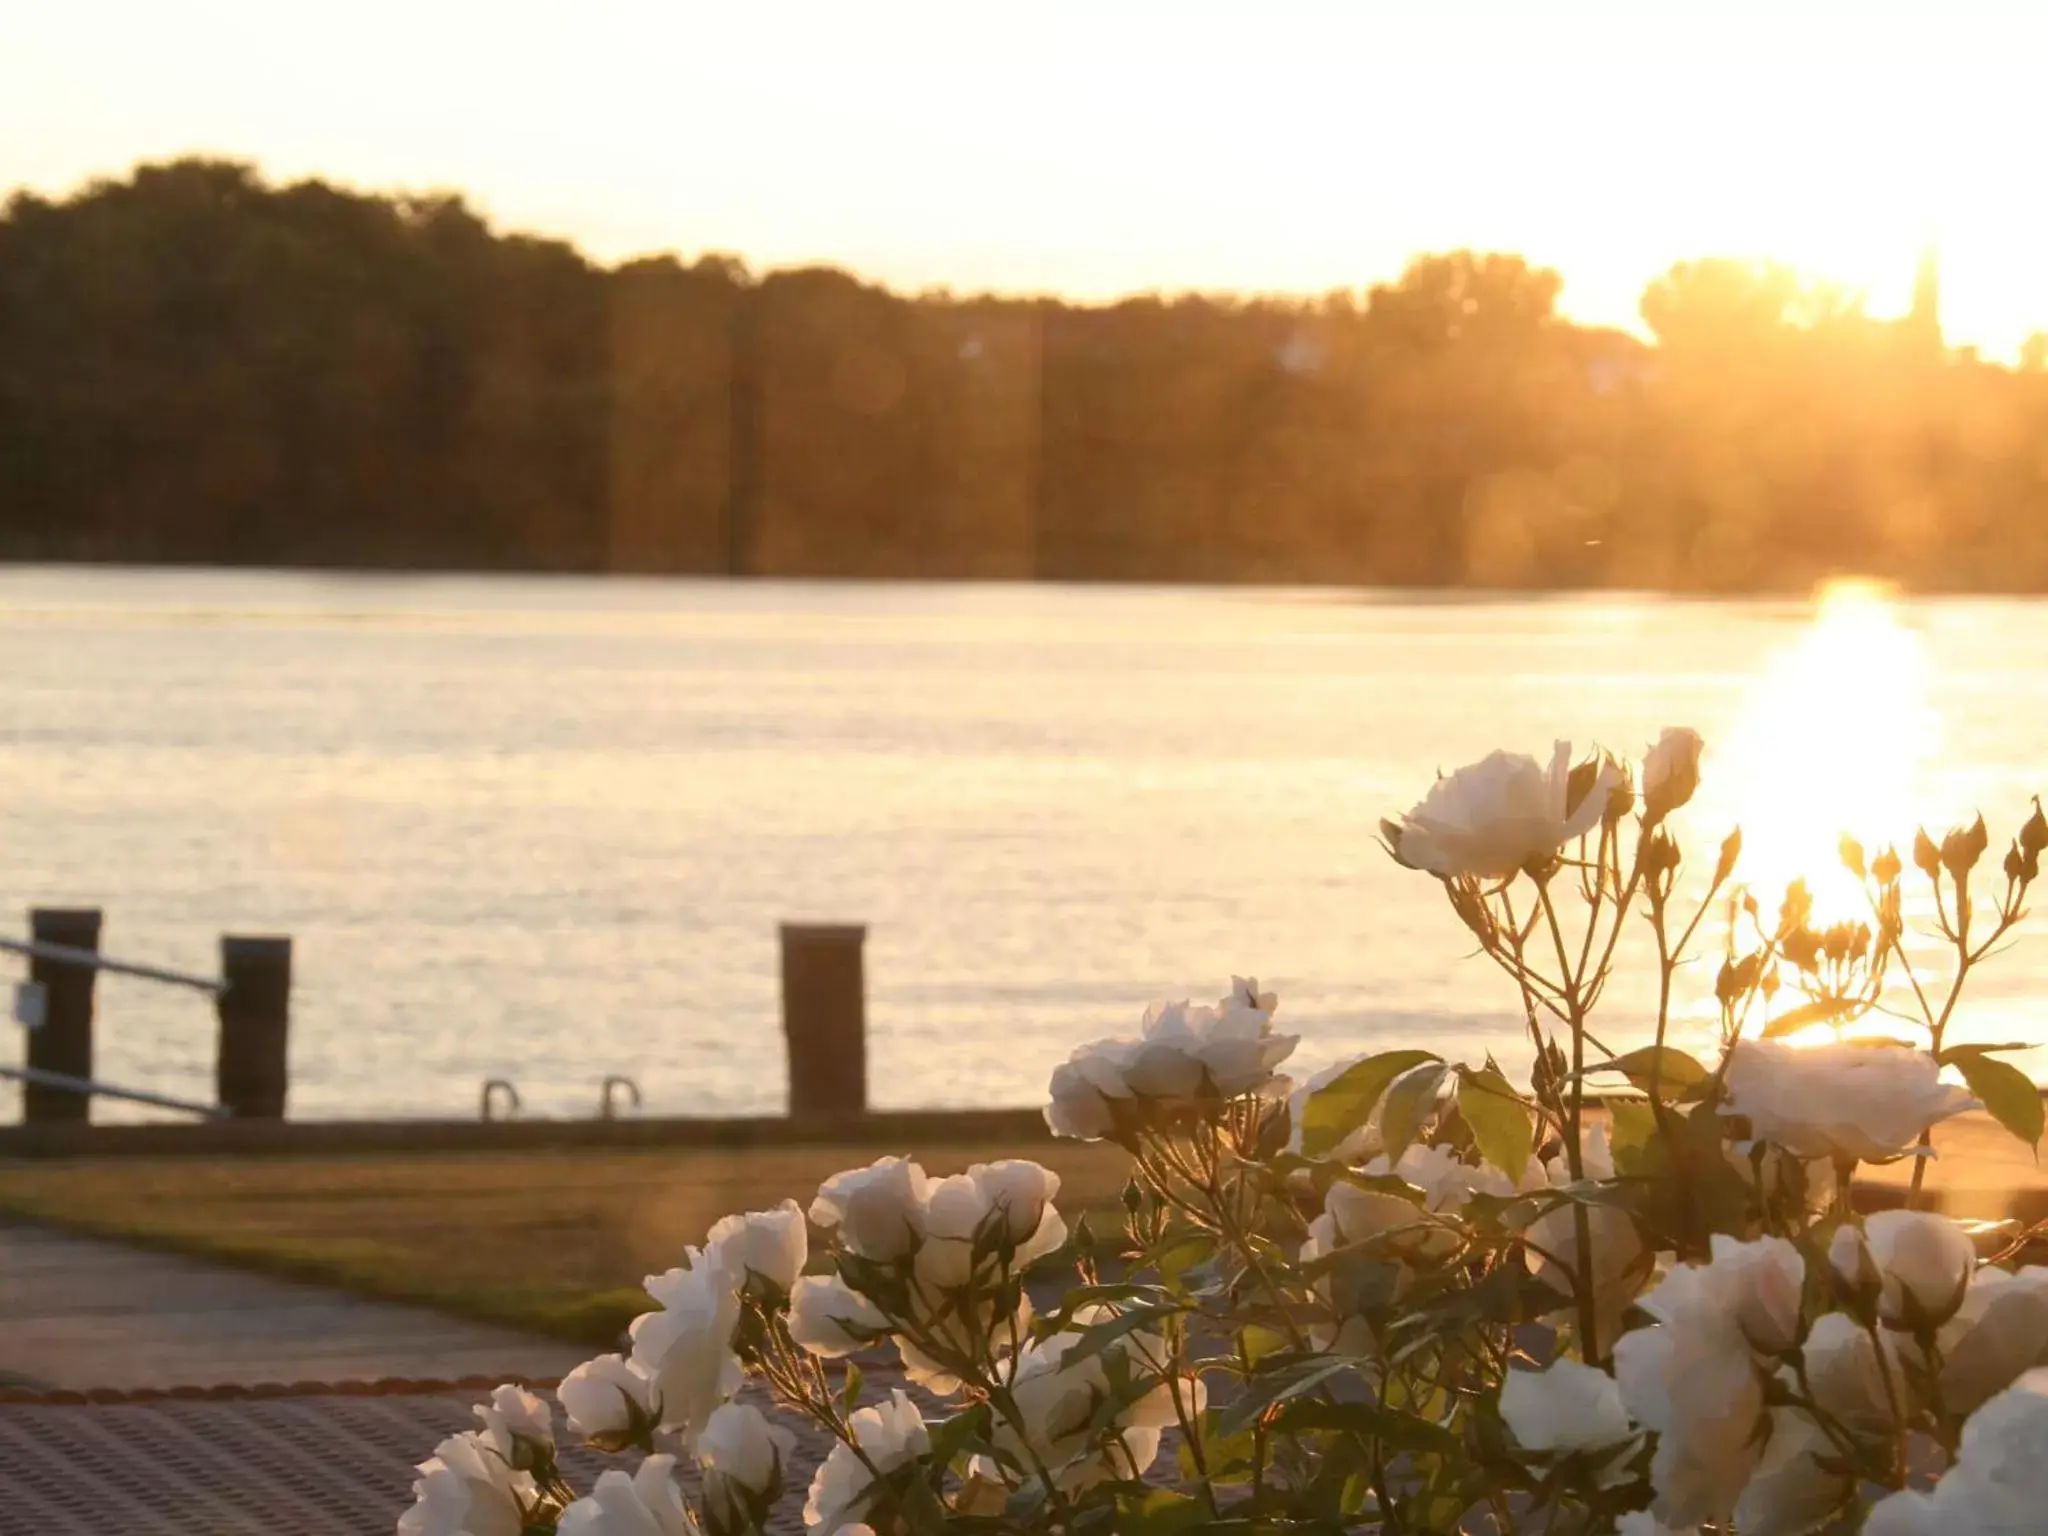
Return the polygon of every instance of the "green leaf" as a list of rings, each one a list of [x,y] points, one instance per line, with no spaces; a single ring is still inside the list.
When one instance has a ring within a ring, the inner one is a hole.
[[[1246,1323],[1241,1328],[1239,1336],[1248,1361],[1255,1366],[1262,1360],[1286,1348],[1288,1344],[1288,1336],[1279,1330],[1254,1323]]]
[[[2017,1041],[1995,1043],[1972,1043],[1949,1046],[1938,1055],[1937,1060],[1942,1065],[1959,1064],[1964,1057],[2024,1050],[2031,1048],[2031,1042]]]
[[[1381,1115],[1381,1131],[1384,1153],[1390,1166],[1394,1166],[1413,1141],[1423,1122],[1435,1107],[1438,1092],[1449,1067],[1438,1059],[1432,1058],[1433,1064],[1419,1065],[1411,1069],[1388,1089]]]
[[[1481,1071],[1461,1067],[1457,1104],[1483,1158],[1518,1181],[1526,1169],[1534,1144],[1534,1127],[1528,1109],[1496,1067],[1489,1066]]]
[[[2044,1127],[2044,1108],[2040,1090],[2026,1074],[2010,1064],[1980,1053],[1956,1053],[1953,1062],[1971,1091],[2009,1133],[2038,1150]]]
[[[842,1411],[851,1412],[857,1405],[863,1382],[862,1374],[857,1364],[849,1360],[846,1365],[841,1395]]]
[[[1216,1250],[1215,1243],[1208,1233],[1201,1231],[1176,1231],[1155,1255],[1154,1262],[1162,1278],[1170,1284],[1179,1283],[1188,1271],[1213,1256]]]
[[[1177,1450],[1177,1464],[1184,1480],[1191,1484],[1203,1475],[1203,1465],[1210,1481],[1215,1484],[1236,1484],[1250,1481],[1259,1449],[1255,1432],[1247,1428],[1229,1436],[1218,1431],[1219,1418],[1215,1410],[1203,1413],[1198,1423],[1202,1467],[1197,1465],[1194,1445],[1183,1437]]]
[[[1093,1324],[1079,1329],[1080,1337],[1063,1358],[1075,1364],[1101,1354],[1112,1345],[1129,1335],[1155,1326],[1187,1309],[1174,1303],[1157,1306],[1135,1306],[1105,1322]]]
[[[1115,1529],[1131,1536],[1171,1536],[1190,1531],[1208,1522],[1206,1506],[1191,1496],[1168,1490],[1155,1488],[1120,1501]]]
[[[946,1467],[965,1452],[979,1448],[987,1440],[991,1421],[991,1410],[988,1404],[982,1403],[935,1424],[930,1431],[930,1460],[935,1466]]]
[[[1378,1441],[1395,1448],[1420,1452],[1455,1452],[1461,1442],[1451,1430],[1427,1419],[1364,1402],[1330,1402],[1320,1398],[1296,1397],[1281,1410],[1274,1427],[1281,1432],[1336,1431]]]
[[[1327,1154],[1352,1133],[1364,1125],[1395,1077],[1423,1063],[1440,1059],[1430,1052],[1412,1048],[1379,1053],[1362,1059],[1308,1096],[1303,1112],[1302,1148],[1310,1158]]]
[[[1649,1172],[1650,1154],[1658,1132],[1656,1111],[1649,1103],[1615,1098],[1608,1102],[1610,1147],[1619,1172],[1632,1175]]]
[[[1817,1023],[1825,1023],[1851,1012],[1857,1006],[1851,999],[1823,998],[1806,1003],[1766,1022],[1762,1031],[1762,1037],[1767,1039],[1778,1038]]]
[[[1244,1391],[1225,1407],[1220,1417],[1219,1433],[1228,1436],[1250,1427],[1277,1403],[1287,1401],[1347,1372],[1362,1375],[1368,1363],[1350,1356],[1312,1355],[1293,1357],[1247,1382]]]
[[[1646,1094],[1650,1093],[1653,1070],[1658,1071],[1658,1087],[1663,1096],[1669,1098],[1685,1097],[1706,1084],[1710,1076],[1708,1070],[1693,1057],[1672,1047],[1650,1045],[1593,1067],[1589,1071],[1621,1071],[1633,1087]],[[1662,1065],[1658,1070],[1660,1050]]]

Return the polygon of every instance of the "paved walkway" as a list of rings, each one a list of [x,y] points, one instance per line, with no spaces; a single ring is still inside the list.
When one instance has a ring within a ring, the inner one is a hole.
[[[394,1378],[449,1380],[484,1375],[558,1376],[595,1351],[438,1313],[33,1226],[0,1223],[0,1386],[73,1390],[360,1381]]]

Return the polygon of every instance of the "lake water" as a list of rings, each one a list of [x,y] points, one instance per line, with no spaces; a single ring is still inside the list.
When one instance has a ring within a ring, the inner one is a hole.
[[[531,1112],[589,1115],[606,1073],[635,1077],[652,1113],[769,1112],[783,1100],[775,930],[784,919],[867,923],[872,1100],[887,1107],[1036,1103],[1048,1069],[1078,1041],[1131,1029],[1151,996],[1216,996],[1236,969],[1277,985],[1303,1068],[1394,1040],[1524,1060],[1513,996],[1478,961],[1429,880],[1394,867],[1373,840],[1378,819],[1418,799],[1433,774],[1502,745],[1542,751],[1556,735],[1637,751],[1666,723],[1692,723],[1729,751],[1690,815],[1704,839],[1778,774],[1834,804],[1814,743],[1855,741],[1874,765],[1832,768],[1845,805],[1873,781],[1910,786],[1918,811],[1937,823],[1971,805],[2009,819],[2048,778],[2048,604],[1923,601],[1884,609],[1874,652],[1853,625],[1816,653],[1813,605],[1602,597],[1485,602],[1319,591],[802,584],[14,569],[0,573],[0,880],[12,904],[100,904],[109,954],[211,972],[220,931],[289,931],[298,942],[290,1109],[297,1116],[473,1114],[481,1078],[513,1079]],[[210,1099],[214,1022],[200,996],[110,976],[100,982],[99,1071],[108,1080]],[[2041,1036],[2042,943],[2028,940],[1990,971],[1958,1028],[1975,1037]],[[1630,1034],[1626,988],[1612,1032]]]

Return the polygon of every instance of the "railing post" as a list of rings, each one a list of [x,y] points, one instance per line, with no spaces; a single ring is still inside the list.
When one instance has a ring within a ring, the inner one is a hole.
[[[283,1119],[288,1085],[288,1038],[292,945],[290,937],[227,936],[221,938],[221,974],[228,987],[218,998],[217,1101],[237,1118]]]
[[[31,957],[30,978],[45,988],[46,1002],[43,1025],[27,1034],[27,1066],[89,1080],[93,1075],[93,1026],[96,971],[89,966]],[[33,908],[29,915],[32,941],[97,951],[103,915],[100,909]],[[54,1087],[28,1084],[23,1087],[23,1123],[80,1122],[90,1120],[90,1097]]]
[[[809,926],[784,924],[781,929],[783,1015],[788,1055],[788,1113],[792,1119],[838,1120],[861,1116],[866,1110],[863,926]]]

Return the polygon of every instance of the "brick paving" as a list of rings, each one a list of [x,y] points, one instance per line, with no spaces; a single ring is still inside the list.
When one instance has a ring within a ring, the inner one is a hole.
[[[320,1390],[260,1395],[148,1398],[93,1402],[31,1401],[26,1393],[0,1394],[0,1532],[39,1536],[249,1536],[362,1536],[390,1532],[410,1501],[413,1469],[446,1434],[477,1426],[470,1408],[488,1389],[453,1389],[447,1384],[389,1383],[376,1392]],[[783,1416],[798,1440],[782,1502],[768,1528],[772,1536],[801,1534],[803,1492],[830,1445],[822,1433]],[[565,1450],[563,1464],[574,1486],[586,1490],[605,1466],[632,1466],[585,1450]],[[861,1399],[874,1402],[902,1383],[891,1362],[879,1359],[865,1377]],[[684,1485],[696,1497],[694,1470],[682,1468]]]
[[[30,1225],[0,1223],[0,1536],[259,1536],[389,1533],[409,1500],[414,1467],[449,1433],[476,1426],[471,1409],[496,1382],[517,1378],[543,1387],[595,1351],[488,1325]],[[790,1489],[770,1532],[801,1533],[802,1490],[829,1446],[818,1432],[793,1424],[799,1436]],[[864,1362],[863,1401],[877,1401],[902,1382],[893,1356]],[[585,1489],[610,1460],[585,1450],[564,1455],[574,1482]]]

